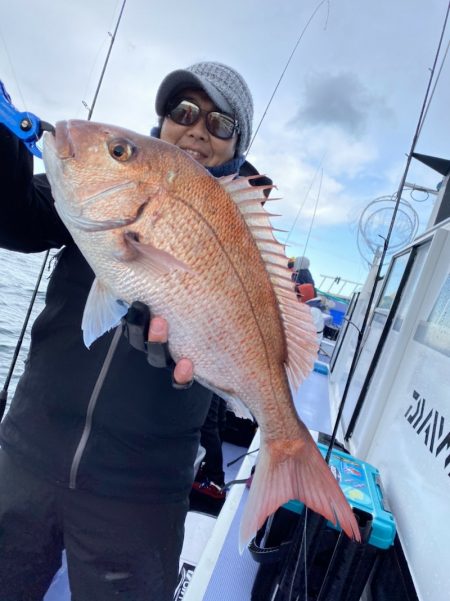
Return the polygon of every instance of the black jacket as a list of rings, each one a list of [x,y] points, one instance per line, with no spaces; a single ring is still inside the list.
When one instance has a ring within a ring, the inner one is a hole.
[[[295,283],[299,285],[306,284],[311,284],[314,288],[315,284],[313,278],[309,269],[299,269],[301,270],[295,271],[292,275],[292,279]]]
[[[148,364],[145,354],[132,348],[122,335],[93,412],[91,428],[87,422],[87,409],[90,397],[114,333],[103,335],[88,350],[82,342],[81,321],[85,303],[94,275],[54,210],[50,188],[45,175],[32,176],[32,156],[15,137],[0,126],[0,246],[14,251],[33,252],[62,247],[48,285],[45,307],[34,323],[31,333],[31,344],[24,373],[19,382],[9,411],[0,427],[0,445],[20,464],[52,482],[65,486],[72,486],[99,494],[145,502],[171,502],[186,498],[193,480],[193,467],[199,443],[199,431],[204,421],[210,404],[211,392],[196,383],[188,390],[174,390],[169,370],[153,368]],[[73,458],[84,432],[88,439],[77,468]]]

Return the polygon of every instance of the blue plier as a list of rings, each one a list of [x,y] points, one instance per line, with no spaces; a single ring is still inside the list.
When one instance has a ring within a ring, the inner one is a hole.
[[[10,97],[0,79],[0,123],[5,125],[12,133],[22,140],[30,152],[38,158],[42,158],[42,153],[36,144],[42,135],[44,131],[54,132],[54,127],[50,124],[41,120],[34,114],[27,112],[21,112],[16,109],[12,103]]]

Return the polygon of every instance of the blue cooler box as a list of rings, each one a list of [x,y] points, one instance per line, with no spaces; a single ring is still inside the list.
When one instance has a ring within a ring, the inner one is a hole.
[[[372,518],[372,529],[367,543],[381,549],[388,549],[393,543],[396,532],[395,522],[383,494],[379,472],[375,467],[348,454],[334,449],[330,459],[330,467],[350,505],[359,512],[363,512]],[[297,513],[303,513],[304,504],[293,499],[283,506]],[[323,456],[327,454],[327,446],[319,443],[318,446]],[[330,522],[329,526],[334,527]]]
[[[252,589],[251,601],[290,601],[297,599],[312,601],[360,601],[365,589],[369,584],[381,557],[386,558],[393,548],[396,531],[394,519],[386,503],[381,486],[379,471],[371,465],[339,450],[333,450],[330,459],[330,467],[350,505],[356,514],[363,542],[358,543],[345,536],[340,536],[340,527],[327,522],[316,512],[304,512],[304,504],[294,500],[288,502],[274,514],[267,530],[261,529],[250,548],[254,559],[261,564]],[[329,447],[319,443],[318,447],[325,458]]]

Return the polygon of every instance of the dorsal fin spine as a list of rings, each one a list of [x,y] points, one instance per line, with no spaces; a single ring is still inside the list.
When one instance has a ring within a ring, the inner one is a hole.
[[[250,181],[258,176],[240,177],[235,179],[225,178],[219,178],[219,182],[229,194],[238,207],[252,234],[263,259],[277,299],[285,334],[287,352],[286,371],[291,386],[297,388],[308,372],[312,369],[317,351],[316,334],[311,315],[307,307],[303,306],[297,299],[293,283],[287,265],[288,260],[284,253],[284,246],[275,239],[273,231],[284,231],[273,228],[270,222],[268,213],[264,209],[263,204],[267,199],[263,191],[276,187],[271,185],[265,186],[251,186]]]

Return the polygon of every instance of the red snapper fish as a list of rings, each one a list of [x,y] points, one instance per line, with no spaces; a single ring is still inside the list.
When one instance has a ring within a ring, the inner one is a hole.
[[[258,461],[241,524],[240,539],[241,550],[279,505],[296,498],[335,524],[339,524],[349,537],[360,540],[356,518],[309,432],[296,413],[291,392],[311,370],[317,352],[316,335],[309,308],[297,301],[283,248],[275,239],[268,214],[262,206],[264,186],[251,186],[248,178],[215,178],[185,152],[171,144],[110,125],[75,120],[57,123],[55,134],[44,135],[44,161],[58,213],[96,275],[87,301],[82,322],[84,339],[87,346],[106,331],[117,325],[131,303],[141,301],[168,321],[170,351],[175,361],[188,356],[194,363],[195,379],[235,406],[245,406],[259,423],[261,441]]]

